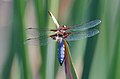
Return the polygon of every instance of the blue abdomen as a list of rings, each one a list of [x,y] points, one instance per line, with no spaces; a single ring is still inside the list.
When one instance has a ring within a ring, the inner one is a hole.
[[[62,65],[64,61],[65,55],[65,51],[64,40],[62,40],[62,41],[58,43],[58,60],[61,66],[62,66]]]

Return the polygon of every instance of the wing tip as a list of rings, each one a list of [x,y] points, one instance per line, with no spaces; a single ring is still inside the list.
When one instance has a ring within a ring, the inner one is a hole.
[[[97,19],[99,25],[102,21],[100,19]]]
[[[101,32],[97,29],[91,29],[93,30],[89,30],[97,33]]]
[[[93,35],[93,36],[99,34],[101,32],[97,29],[93,29],[94,34]]]

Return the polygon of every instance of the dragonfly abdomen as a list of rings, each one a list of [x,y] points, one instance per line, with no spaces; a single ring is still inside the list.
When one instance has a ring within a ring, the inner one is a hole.
[[[64,61],[65,55],[65,51],[64,40],[62,40],[62,41],[58,43],[58,60],[61,66],[62,66],[62,65]]]

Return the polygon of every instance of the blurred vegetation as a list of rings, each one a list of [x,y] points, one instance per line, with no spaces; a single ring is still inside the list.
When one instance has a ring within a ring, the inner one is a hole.
[[[48,10],[52,12],[57,19],[60,24],[63,25],[69,26],[71,25],[84,23],[92,20],[99,19],[103,22],[97,27],[96,28],[100,30],[99,34],[93,37],[83,40],[72,42],[72,46],[70,47],[71,57],[76,71],[79,77],[79,79],[120,79],[120,40],[120,8],[119,10],[120,4],[120,0],[1,0],[0,3],[0,18],[1,16],[0,21],[1,24],[0,29],[2,29],[2,25],[9,23],[5,29],[5,30],[5,31],[9,37],[7,40],[2,40],[3,37],[6,37],[6,34],[1,35],[4,31],[0,30],[1,32],[0,45],[0,50],[2,50],[0,53],[0,57],[2,61],[1,63],[0,61],[0,79],[66,79],[64,66],[59,66],[59,64],[57,60],[57,45],[53,42],[48,42],[50,43],[46,46],[38,46],[34,45],[24,44],[25,40],[28,36],[25,29],[29,26],[36,27],[40,30],[40,28],[55,28],[55,26],[52,20],[48,15]],[[6,44],[6,48],[2,49],[3,43]],[[9,18],[9,20],[8,21],[2,19]],[[5,49],[7,53],[3,52]],[[8,11],[6,10],[11,9]],[[8,28],[9,30],[6,31]]]

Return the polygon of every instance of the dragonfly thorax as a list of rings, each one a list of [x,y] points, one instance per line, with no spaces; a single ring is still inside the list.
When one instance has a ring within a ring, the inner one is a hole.
[[[56,31],[55,34],[49,36],[54,40],[59,41],[61,41],[66,38],[70,35],[70,33],[65,31],[64,29],[60,29]]]

